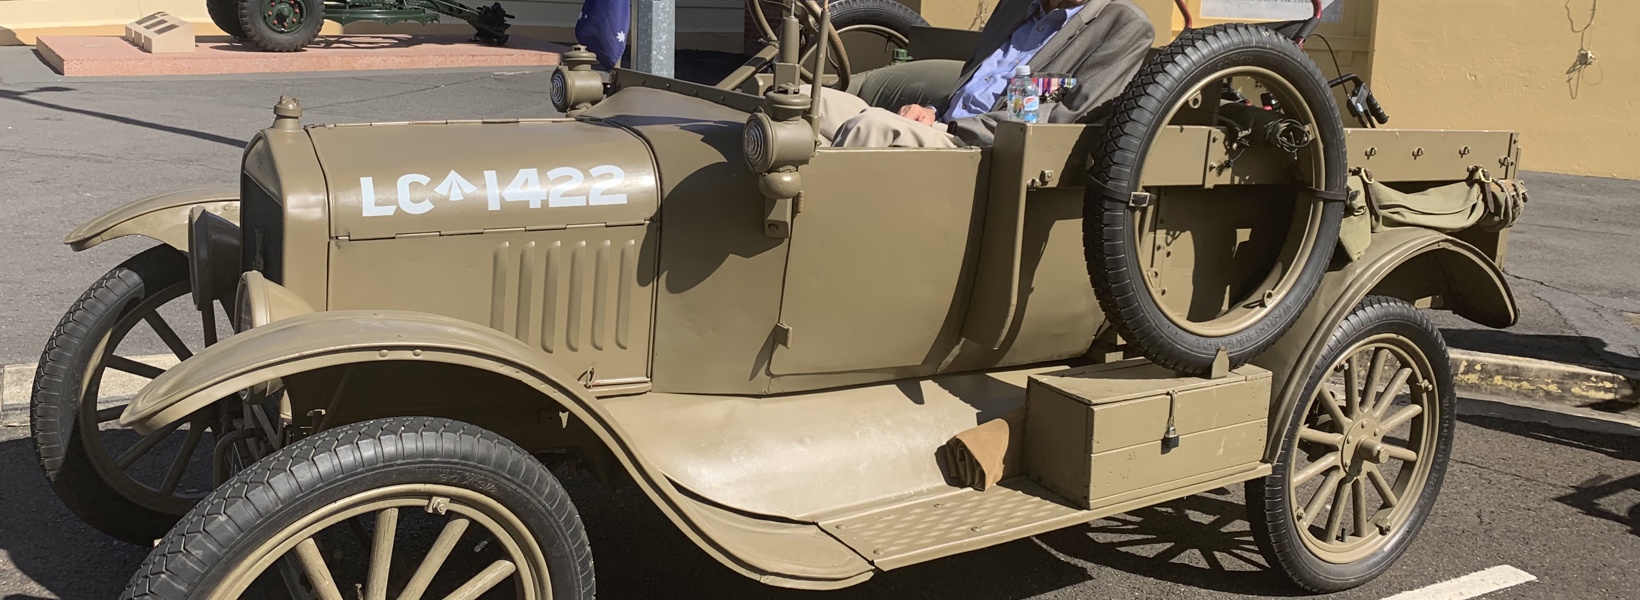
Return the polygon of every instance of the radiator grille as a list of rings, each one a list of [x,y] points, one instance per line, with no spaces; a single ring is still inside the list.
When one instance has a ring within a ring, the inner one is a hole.
[[[269,192],[253,178],[246,174],[241,177],[241,218],[243,240],[242,267],[246,270],[258,270],[270,281],[283,284],[284,209],[281,199]]]

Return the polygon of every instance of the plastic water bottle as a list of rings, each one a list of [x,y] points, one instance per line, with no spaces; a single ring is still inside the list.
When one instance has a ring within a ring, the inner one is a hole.
[[[1009,110],[1012,118],[1027,123],[1037,123],[1039,119],[1040,93],[1031,76],[1030,66],[1026,65],[1021,65],[1016,67],[1007,91]]]

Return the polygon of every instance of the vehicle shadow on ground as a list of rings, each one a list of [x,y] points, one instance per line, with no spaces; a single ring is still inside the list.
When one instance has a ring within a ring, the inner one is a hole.
[[[826,598],[950,598],[1012,600],[1032,597],[1085,583],[1093,578],[1086,563],[1207,590],[1269,596],[1295,596],[1298,590],[1267,568],[1248,530],[1244,506],[1224,489],[1046,534],[884,573],[858,585],[825,594]],[[684,537],[635,489],[608,492],[589,480],[575,479],[566,482],[585,522],[597,561],[598,596],[605,599],[648,598],[811,598],[814,593],[768,587],[723,567]]]
[[[565,481],[587,528],[596,562],[598,597],[603,600],[662,598],[742,598],[777,599],[818,597],[815,592],[771,587],[732,571],[703,552],[656,509],[642,493],[631,487],[611,492],[585,477],[574,478]],[[961,598],[979,600],[1015,600],[1081,584],[1092,578],[1084,568],[1060,559],[1028,539],[955,556],[872,576],[862,584],[822,594],[827,599],[906,598]]]
[[[0,551],[5,553],[18,573],[41,587],[51,596],[65,599],[118,597],[124,585],[149,550],[117,541],[84,524],[58,501],[40,471],[31,439],[23,438],[0,443],[0,500],[6,509],[0,512]],[[27,600],[39,597],[36,590],[0,588],[0,598],[7,600]],[[8,577],[0,580],[7,583],[14,579]]]
[[[1501,330],[1442,329],[1442,335],[1452,348],[1516,356],[1572,364],[1599,370],[1623,369],[1640,372],[1640,358],[1610,351],[1604,340],[1586,336],[1527,334],[1518,334]]]
[[[1640,537],[1640,501],[1625,505],[1625,500],[1640,493],[1640,473],[1625,477],[1619,477],[1603,474],[1573,486],[1575,490],[1554,499],[1592,517],[1614,522],[1629,528],[1632,534]],[[1478,416],[1459,416],[1460,420],[1468,424],[1596,453],[1633,463],[1640,463],[1640,445],[1633,437],[1627,436],[1559,428],[1535,423],[1525,423]]]
[[[1301,591],[1270,569],[1252,537],[1241,497],[1224,488],[1102,519],[1083,527],[1065,529],[1038,536],[1045,546],[1072,558],[1129,573],[1204,590],[1260,596],[1298,596]]]

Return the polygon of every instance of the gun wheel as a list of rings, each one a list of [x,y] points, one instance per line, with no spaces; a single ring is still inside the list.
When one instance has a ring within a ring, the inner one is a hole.
[[[254,46],[261,50],[273,52],[295,52],[305,47],[316,39],[325,17],[324,2],[320,0],[238,0],[238,19],[246,39]]]
[[[1306,393],[1288,419],[1271,476],[1248,483],[1247,497],[1254,536],[1274,564],[1298,585],[1314,592],[1332,592],[1360,585],[1385,571],[1406,549],[1430,513],[1440,489],[1452,444],[1454,388],[1447,350],[1437,331],[1417,309],[1400,300],[1369,296],[1339,327],[1310,376]]]

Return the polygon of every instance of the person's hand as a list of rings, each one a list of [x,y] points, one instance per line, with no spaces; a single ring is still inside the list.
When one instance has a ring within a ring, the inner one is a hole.
[[[934,110],[928,107],[914,104],[902,106],[897,113],[901,116],[923,124],[932,126],[936,121],[936,115]]]

